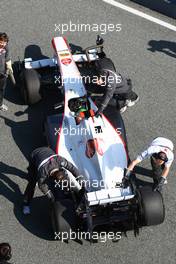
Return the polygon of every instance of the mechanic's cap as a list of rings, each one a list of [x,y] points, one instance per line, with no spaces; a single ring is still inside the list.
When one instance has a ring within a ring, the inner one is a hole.
[[[4,261],[9,260],[10,260],[12,255],[11,251],[11,247],[9,243],[0,243],[0,260],[6,260]]]
[[[169,161],[168,160],[167,156],[165,152],[159,152],[157,155],[157,159],[159,159],[165,162]]]

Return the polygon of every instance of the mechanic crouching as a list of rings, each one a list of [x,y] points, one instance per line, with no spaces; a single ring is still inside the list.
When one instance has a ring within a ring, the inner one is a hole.
[[[136,93],[132,90],[132,83],[130,79],[127,79],[122,76],[118,73],[116,72],[115,68],[110,59],[109,59],[105,57],[96,61],[96,69],[98,73],[98,78],[96,83],[98,87],[97,86],[97,90],[99,86],[100,88],[99,92],[103,92],[103,97],[98,107],[98,111],[97,111],[96,115],[99,115],[99,113],[103,112],[108,105],[112,99],[117,107],[119,108],[121,113],[125,112],[127,108],[133,106],[139,99],[139,98]]]
[[[131,162],[127,169],[126,175],[125,175],[123,179],[123,183],[124,185],[128,184],[129,178],[135,166],[145,159],[150,158],[152,169],[152,175],[154,183],[153,185],[153,189],[154,191],[159,190],[157,191],[162,191],[163,185],[167,183],[167,177],[169,173],[171,165],[174,159],[174,154],[173,152],[174,146],[171,140],[168,139],[163,137],[156,137],[151,143],[147,149],[143,151],[140,155],[138,155],[136,159]]]
[[[58,182],[63,180],[65,176],[64,171],[65,170],[67,170],[71,172],[74,177],[78,180],[82,177],[79,172],[77,168],[71,163],[64,158],[55,153],[53,150],[47,147],[42,147],[35,149],[31,154],[28,170],[29,172],[29,180],[28,184],[24,193],[23,208],[23,212],[25,215],[30,214],[30,203],[34,195],[35,187],[37,182],[38,182],[38,186],[41,191],[50,199],[54,202],[54,196],[52,192],[49,188],[47,183],[47,179],[50,177]]]

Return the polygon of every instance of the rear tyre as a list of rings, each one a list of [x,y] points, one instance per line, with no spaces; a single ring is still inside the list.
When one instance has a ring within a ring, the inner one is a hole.
[[[38,74],[34,69],[25,69],[22,73],[22,77],[21,94],[25,104],[30,105],[32,105],[40,101],[42,97],[41,98],[40,89],[40,82]]]
[[[62,199],[64,200],[57,201],[53,204],[52,213],[51,218],[52,216],[52,220],[53,230],[55,235],[55,239],[60,240],[64,240],[68,241],[70,238],[71,231],[76,229],[76,215],[73,201],[69,199]],[[72,239],[76,239],[76,236],[75,238],[73,237]]]
[[[146,188],[146,187],[138,190],[138,194],[137,194],[139,205],[139,215],[142,226],[146,226],[157,225],[163,223],[165,216],[165,209],[163,201],[163,198],[160,192],[156,191],[152,191],[151,188]]]

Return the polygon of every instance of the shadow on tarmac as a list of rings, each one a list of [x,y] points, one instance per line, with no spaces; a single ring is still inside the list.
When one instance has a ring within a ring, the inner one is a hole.
[[[176,42],[167,41],[163,40],[155,41],[157,40],[150,40],[148,43],[148,45],[151,46],[147,49],[152,52],[161,52],[171,57],[176,58]]]
[[[0,191],[0,195],[2,195],[9,201],[14,204],[14,214],[17,219],[24,228],[25,228],[31,233],[36,236],[46,240],[54,240],[54,235],[52,235],[52,231],[49,210],[49,202],[47,198],[41,197],[35,197],[32,202],[31,207],[31,215],[29,216],[24,216],[22,212],[22,207],[23,195],[18,185],[3,173],[1,171],[0,174],[0,183],[1,187]],[[23,175],[25,173],[24,172],[11,168],[10,167],[10,172],[13,172],[13,174]],[[8,170],[8,165],[6,170],[5,168],[5,171],[9,173]],[[6,228],[10,228],[12,227],[8,227]]]

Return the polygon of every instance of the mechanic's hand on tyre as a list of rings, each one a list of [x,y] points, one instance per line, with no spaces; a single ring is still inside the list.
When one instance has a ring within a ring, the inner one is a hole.
[[[49,190],[46,195],[48,199],[52,201],[53,203],[55,200],[54,196],[51,190]]]
[[[165,178],[163,177],[161,177],[158,182],[158,183],[153,185],[153,191],[161,191],[165,181]]]
[[[129,178],[127,178],[124,176],[122,180],[122,186],[123,188],[127,188],[129,185]]]
[[[129,180],[131,175],[131,171],[130,171],[125,168],[124,171],[124,176],[122,180],[122,186],[123,188],[127,188],[129,185],[130,181]]]
[[[126,168],[124,170],[124,177],[128,178],[129,179],[131,175],[132,171]]]

